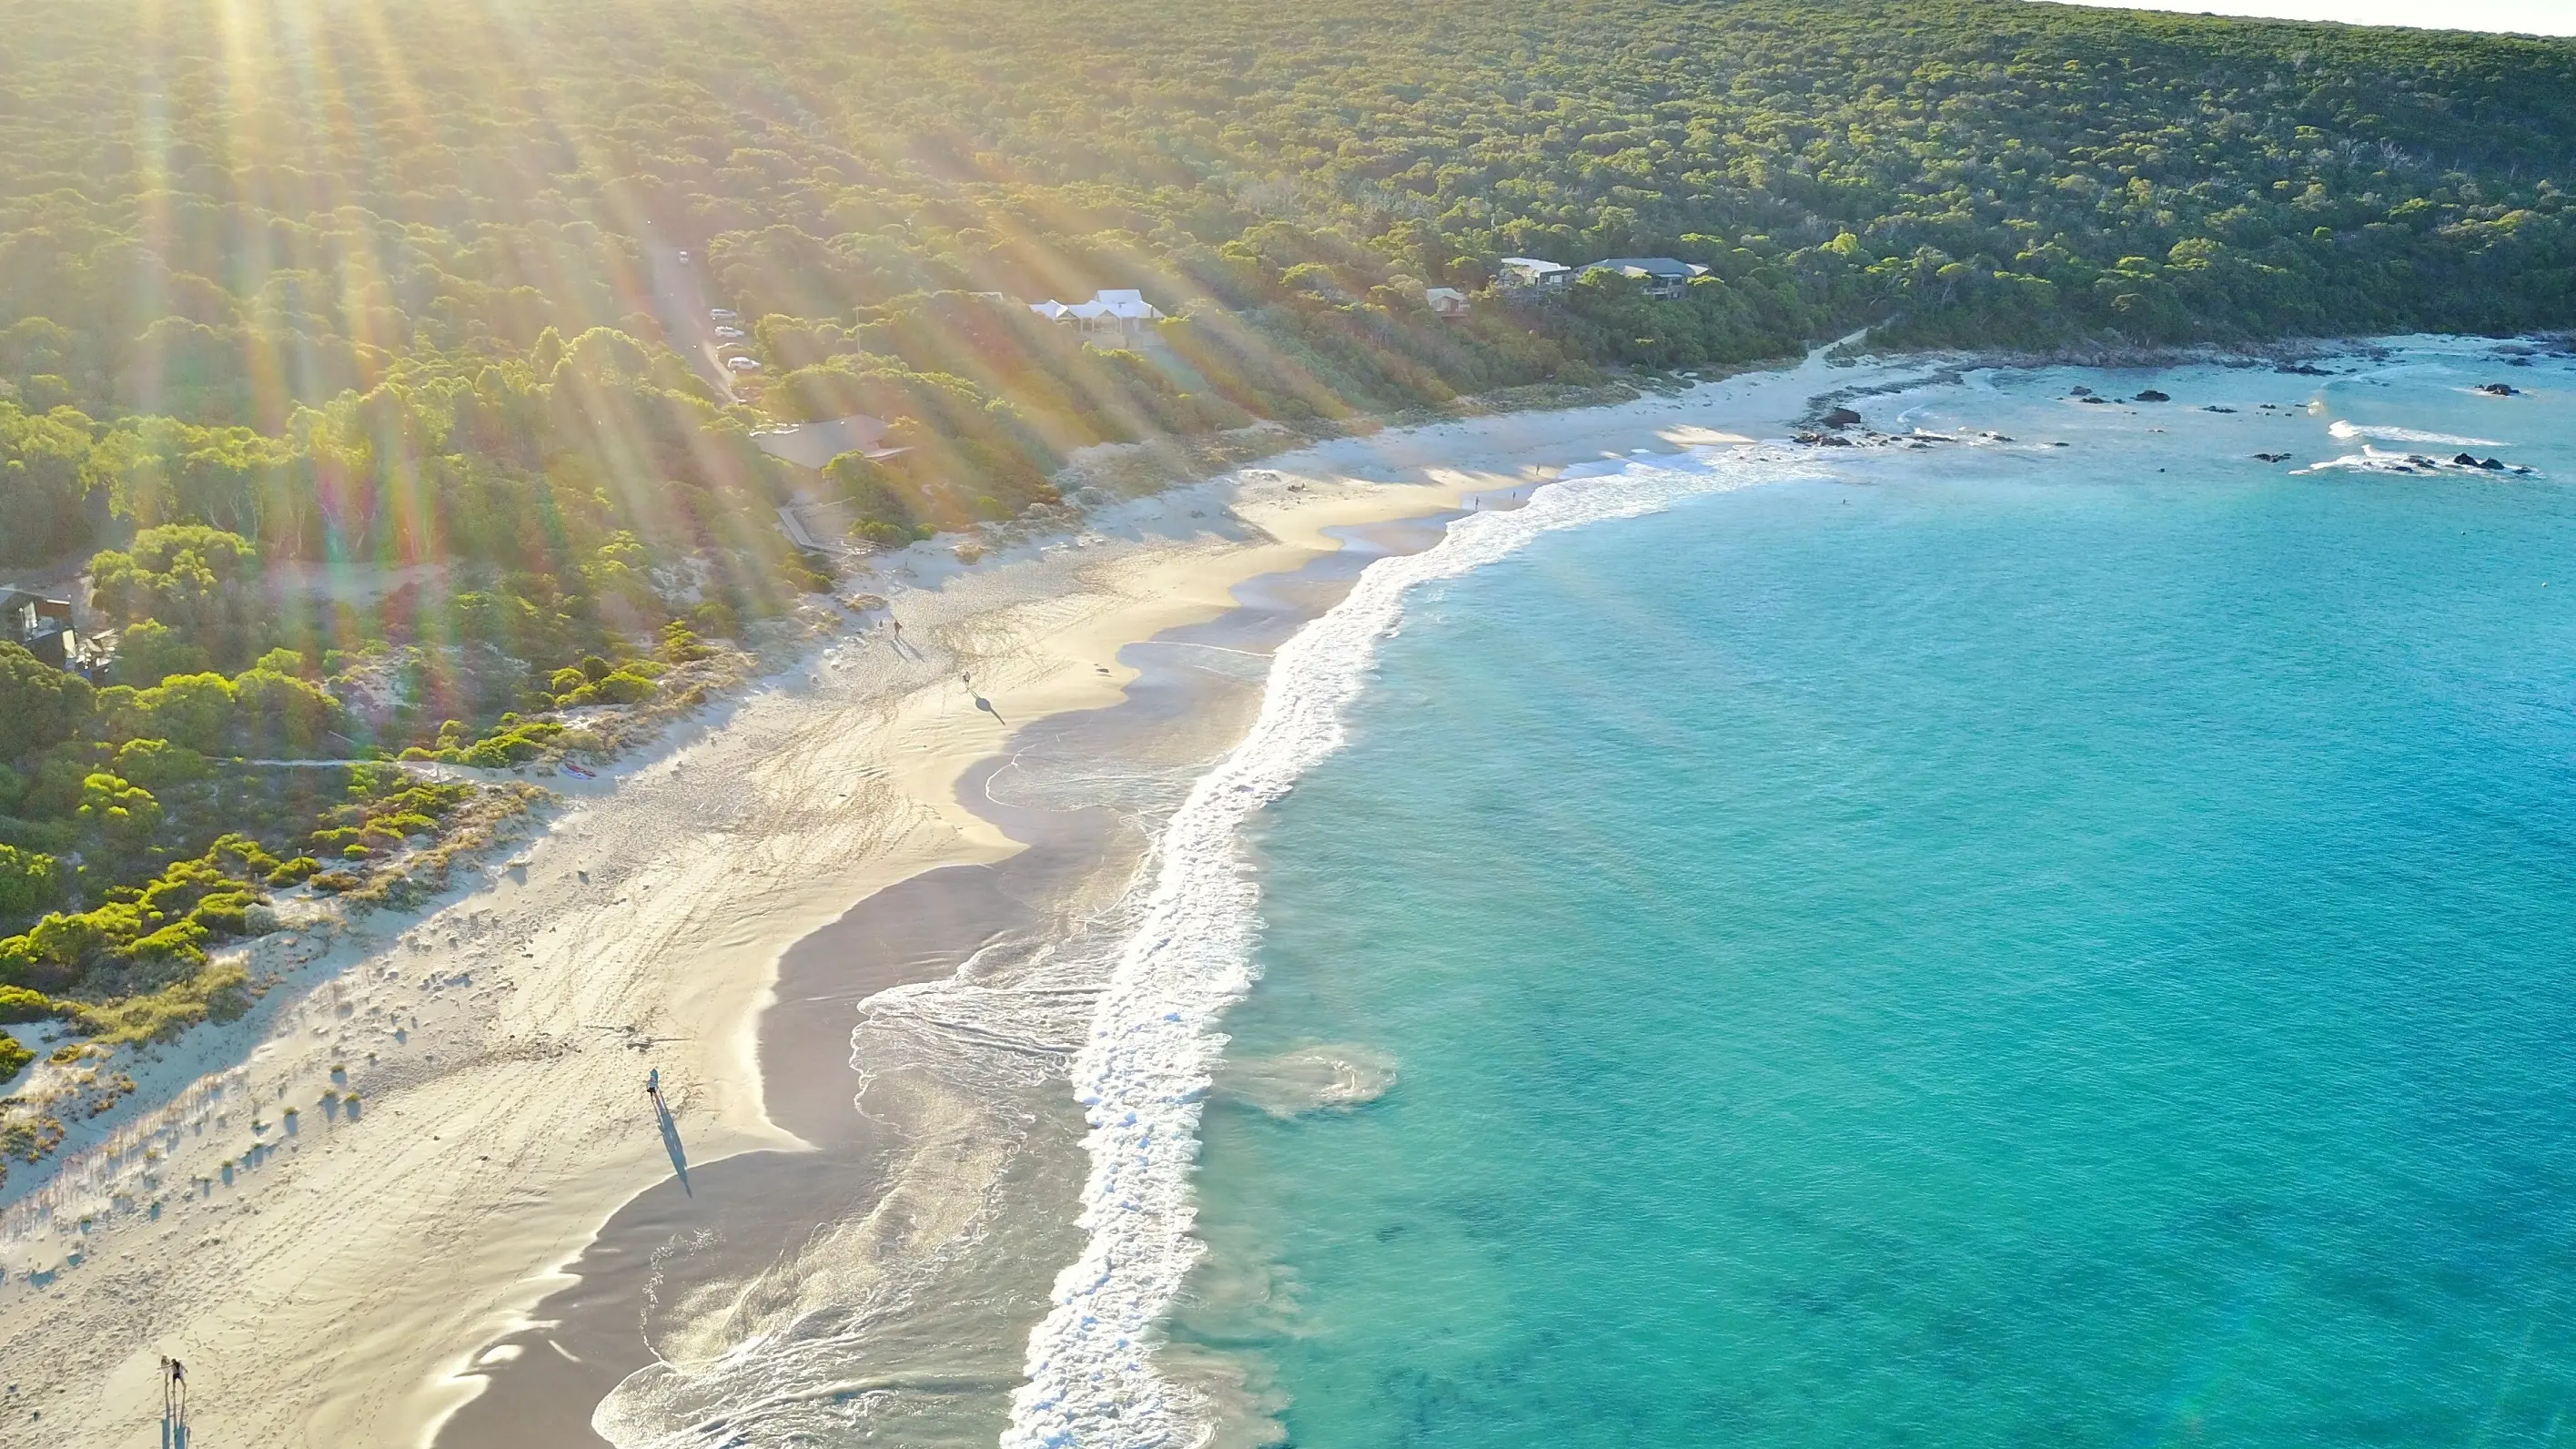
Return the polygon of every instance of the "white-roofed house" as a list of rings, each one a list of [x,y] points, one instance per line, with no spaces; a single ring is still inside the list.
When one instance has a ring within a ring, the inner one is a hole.
[[[1428,287],[1425,291],[1425,301],[1430,310],[1441,317],[1452,319],[1466,316],[1470,308],[1470,301],[1466,294],[1458,289],[1446,287]]]
[[[1556,288],[1565,286],[1572,278],[1572,267],[1542,259],[1523,257],[1505,257],[1498,262],[1497,285],[1508,288]]]
[[[1049,320],[1078,327],[1085,342],[1116,346],[1144,340],[1151,332],[1152,324],[1167,315],[1144,299],[1139,289],[1102,289],[1090,301],[1066,304],[1052,300],[1030,304],[1032,312]]]

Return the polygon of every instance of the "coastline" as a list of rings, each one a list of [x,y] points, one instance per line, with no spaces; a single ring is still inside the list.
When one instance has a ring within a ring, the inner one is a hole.
[[[290,1102],[322,1090],[336,1064],[367,1099],[361,1122],[334,1118],[242,1169],[243,1184],[191,1192],[162,1218],[112,1214],[73,1243],[40,1287],[20,1268],[0,1296],[0,1348],[56,1367],[45,1417],[95,1425],[99,1442],[146,1442],[152,1365],[164,1351],[207,1365],[197,1413],[204,1431],[265,1443],[420,1444],[481,1386],[464,1373],[515,1331],[615,1212],[671,1173],[662,1143],[632,1108],[633,1082],[649,1059],[670,1083],[692,1167],[748,1152],[806,1147],[767,1113],[756,1032],[782,957],[875,892],[943,866],[988,864],[1020,849],[998,825],[958,803],[958,785],[1033,721],[1114,702],[1137,676],[1118,650],[1235,607],[1234,588],[1339,547],[1330,530],[1439,512],[1470,491],[1522,488],[1567,461],[1734,438],[1690,413],[1779,419],[1799,368],[1567,414],[1506,414],[1345,439],[1271,459],[1229,481],[1177,488],[1094,519],[1135,536],[1017,547],[972,570],[916,555],[889,561],[908,640],[952,632],[937,661],[892,667],[878,641],[846,639],[589,790],[508,867],[391,938],[351,942],[356,962],[284,1006],[233,1095]],[[173,1144],[163,1184],[244,1124],[216,1101]],[[972,709],[950,681],[963,660],[1010,727]],[[1231,537],[1193,519],[1231,508],[1251,527]],[[865,687],[837,680],[869,651]],[[647,1056],[612,1043],[653,1037]],[[371,1044],[374,1062],[341,1062]]]
[[[503,1343],[521,1351],[477,1372],[488,1386],[444,1425],[438,1443],[459,1446],[604,1446],[590,1424],[591,1409],[626,1376],[656,1359],[639,1312],[649,1278],[666,1295],[678,1280],[749,1279],[815,1227],[845,1213],[863,1215],[898,1189],[888,1163],[925,1124],[852,1110],[864,1082],[852,1060],[851,1035],[862,1001],[890,988],[941,981],[985,951],[1057,936],[1131,876],[1149,840],[1139,820],[1096,804],[1059,808],[1002,801],[991,787],[1029,751],[1193,773],[1242,726],[1260,686],[1242,667],[1208,669],[1204,651],[1257,659],[1325,609],[1374,558],[1429,546],[1446,511],[1364,523],[1342,531],[1342,547],[1235,586],[1235,604],[1217,617],[1183,623],[1128,646],[1119,662],[1135,670],[1113,703],[1047,716],[1013,730],[1010,751],[981,759],[958,783],[957,796],[1022,848],[994,862],[944,864],[872,894],[789,949],[759,1028],[763,1083],[772,1117],[814,1147],[812,1152],[743,1154],[693,1174],[693,1193],[665,1180],[618,1209],[565,1271],[570,1282],[531,1311],[531,1327]],[[685,1266],[656,1251],[672,1241],[720,1230],[727,1242]],[[1014,1358],[996,1368],[1009,1378],[983,1386],[998,1398],[1016,1377]]]

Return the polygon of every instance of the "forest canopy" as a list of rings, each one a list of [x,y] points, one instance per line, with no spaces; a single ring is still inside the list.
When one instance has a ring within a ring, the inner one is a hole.
[[[1513,384],[1773,357],[1866,323],[1887,343],[2032,347],[2565,326],[2576,321],[2576,248],[2562,184],[2576,155],[2576,44],[2145,15],[1999,0],[1426,0],[1405,6],[1229,0],[113,0],[0,4],[0,564],[59,559],[161,527],[218,529],[277,566],[435,570],[425,589],[376,606],[261,607],[218,629],[159,594],[116,593],[119,621],[166,624],[170,658],[236,665],[265,651],[490,637],[540,673],[714,599],[713,626],[816,582],[770,516],[799,489],[837,491],[880,543],[995,518],[1052,498],[1045,480],[1066,450],[1093,442],[1416,407]],[[1674,302],[1605,274],[1537,304],[1488,291],[1503,256],[1671,255],[1706,269]],[[762,430],[859,409],[898,425],[903,454],[826,479],[791,473],[754,445]],[[1018,304],[1134,286],[1173,316],[1135,344],[1103,351]],[[706,295],[738,314],[729,375],[673,336],[665,273],[683,251]],[[716,587],[677,600],[655,579],[688,558],[719,563]],[[1479,296],[1462,320],[1426,308],[1433,285]]]

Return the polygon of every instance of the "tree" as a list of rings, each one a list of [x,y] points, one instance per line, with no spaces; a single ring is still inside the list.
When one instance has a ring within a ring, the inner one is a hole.
[[[87,418],[67,409],[59,416],[33,415],[0,401],[0,563],[23,564],[43,562],[80,547],[90,536],[89,520],[84,507],[90,484],[85,472],[92,450]]]
[[[51,855],[20,850],[13,846],[0,844],[0,920],[25,918],[60,905],[66,896],[66,876],[59,862]]]
[[[206,648],[182,639],[177,632],[156,619],[146,618],[125,628],[118,640],[113,666],[117,681],[138,688],[147,688],[174,674],[205,672],[212,664]]]
[[[236,716],[236,698],[233,683],[220,674],[208,673],[172,676],[155,687],[140,691],[134,698],[147,736],[161,738],[205,754],[219,753]]]
[[[93,709],[93,693],[87,681],[44,664],[17,643],[0,642],[0,760],[21,760],[73,736],[89,723]]]
[[[341,704],[320,686],[297,676],[263,667],[240,674],[232,683],[235,712],[257,744],[303,753],[315,751],[325,744],[327,736],[343,724]]]

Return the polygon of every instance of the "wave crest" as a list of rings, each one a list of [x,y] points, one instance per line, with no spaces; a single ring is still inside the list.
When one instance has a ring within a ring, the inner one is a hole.
[[[2329,425],[2329,434],[2338,440],[2371,439],[2382,441],[2465,447],[2501,447],[2508,446],[2500,441],[2411,429],[2397,426],[2355,424],[2346,420],[2337,420]]]

